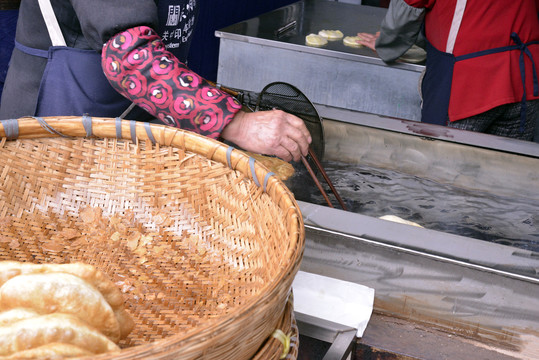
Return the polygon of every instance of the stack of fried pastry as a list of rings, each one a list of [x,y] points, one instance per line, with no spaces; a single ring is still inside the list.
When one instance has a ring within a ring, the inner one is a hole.
[[[120,350],[117,344],[119,340],[126,337],[134,327],[134,322],[123,306],[124,301],[122,293],[111,280],[93,266],[82,263],[58,264],[35,264],[3,260],[0,264],[0,359],[57,359],[84,356],[90,356],[107,352]]]

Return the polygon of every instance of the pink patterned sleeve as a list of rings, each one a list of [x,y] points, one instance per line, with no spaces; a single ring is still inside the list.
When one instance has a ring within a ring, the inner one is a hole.
[[[106,76],[113,87],[120,93],[154,116],[165,124],[192,131],[213,138],[218,138],[224,128],[241,108],[241,104],[233,97],[212,86],[208,82],[192,71],[169,52],[155,31],[145,26],[140,26],[122,32],[114,36],[104,45],[102,53],[102,66]]]

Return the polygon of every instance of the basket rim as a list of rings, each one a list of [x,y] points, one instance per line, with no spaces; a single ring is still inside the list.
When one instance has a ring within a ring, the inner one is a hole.
[[[262,180],[266,181],[264,189],[269,194],[272,189],[276,188],[289,196],[292,206],[299,207],[293,195],[288,188],[261,163],[241,150],[225,144],[217,140],[186,130],[166,125],[115,118],[80,116],[63,116],[35,117],[31,116],[14,119],[0,120],[0,137],[2,141],[9,140],[54,137],[77,138],[83,137],[90,138],[98,138],[119,139],[135,141],[150,141],[155,144],[167,146],[177,146],[226,165],[233,170],[237,170],[246,175],[258,185],[262,185]]]
[[[287,297],[292,285],[293,278],[299,269],[305,246],[305,232],[303,219],[297,203],[292,193],[277,176],[272,173],[262,164],[238,149],[233,148],[219,141],[185,130],[165,125],[110,118],[82,116],[53,116],[49,117],[25,117],[17,119],[0,120],[0,146],[4,145],[5,141],[24,139],[65,137],[75,139],[82,137],[96,139],[118,139],[135,141],[150,141],[157,146],[172,146],[197,154],[222,164],[245,175],[261,188],[263,183],[263,189],[289,217],[294,219],[289,226],[289,237],[295,241],[284,255],[287,260],[279,274],[261,289],[261,296],[250,299],[244,306],[236,308],[226,315],[210,320],[199,326],[181,334],[177,334],[145,344],[122,349],[119,353],[94,355],[92,359],[104,359],[108,358],[121,359],[128,359],[140,353],[149,352],[155,347],[166,348],[179,345],[198,344],[209,338],[219,338],[219,333],[228,325],[243,317],[249,320],[259,307],[279,299],[283,299],[280,311],[284,310]],[[263,337],[269,337],[270,332]]]

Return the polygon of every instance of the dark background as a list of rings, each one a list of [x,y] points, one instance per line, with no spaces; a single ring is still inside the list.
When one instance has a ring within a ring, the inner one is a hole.
[[[7,72],[8,65],[14,45],[15,28],[18,16],[18,8],[21,0],[0,0],[0,97],[1,95]]]
[[[216,1],[203,1],[199,0],[200,10],[198,22],[191,45],[190,53],[188,59],[188,64],[190,68],[203,77],[212,81],[216,81],[217,77],[218,58],[219,50],[219,39],[215,37],[215,31],[234,24],[241,21],[247,20],[283,6],[291,4],[298,0],[270,0],[258,1],[254,0]]]

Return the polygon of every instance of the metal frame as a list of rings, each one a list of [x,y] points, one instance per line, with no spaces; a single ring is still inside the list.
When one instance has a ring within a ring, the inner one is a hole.
[[[218,82],[226,86],[252,91],[260,91],[266,84],[276,81],[284,81],[293,84],[306,94],[311,101],[332,106],[417,121],[420,117],[420,100],[418,84],[424,66],[419,64],[399,63],[388,66],[369,48],[350,48],[338,41],[330,42],[322,48],[305,46],[305,37],[310,33],[339,24],[339,28],[348,36],[360,32],[376,32],[388,9],[319,0],[304,0],[228,27],[215,32],[220,39]],[[296,27],[277,37],[275,31],[295,22]]]
[[[449,244],[458,239],[451,235],[345,212],[335,209],[299,202],[306,222],[306,248],[301,266],[301,270],[333,278],[356,283],[375,289],[374,311],[424,323],[431,323],[436,326],[480,340],[488,340],[503,346],[519,347],[521,336],[532,337],[539,333],[539,279],[489,266],[482,266],[451,257],[450,253],[436,252],[406,245],[407,240],[417,239],[422,229],[428,233],[426,244]],[[472,256],[495,257],[493,262],[504,262],[503,257],[510,256],[511,248],[506,246],[508,252],[499,251],[503,246],[496,246],[489,250],[481,241],[462,237],[463,244]],[[331,226],[338,227],[343,223],[348,224],[344,229],[328,230]],[[401,241],[395,242],[398,237]]]
[[[347,326],[311,316],[303,313],[295,312],[295,316],[300,334],[328,343],[332,343],[322,360],[346,360],[351,354],[355,345],[357,329]]]

